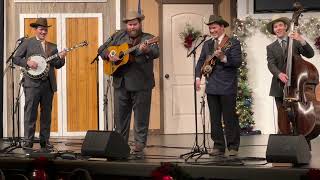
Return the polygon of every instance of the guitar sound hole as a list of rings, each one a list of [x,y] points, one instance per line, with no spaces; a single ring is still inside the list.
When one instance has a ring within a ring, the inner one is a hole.
[[[119,59],[121,60],[114,62],[115,65],[119,65],[122,61],[124,56],[124,53],[122,52],[119,53]]]

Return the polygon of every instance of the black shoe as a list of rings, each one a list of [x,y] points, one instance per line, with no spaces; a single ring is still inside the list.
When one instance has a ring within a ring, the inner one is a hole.
[[[209,154],[208,152],[209,156],[220,156],[224,155],[225,151],[221,149],[219,149],[213,148],[210,152],[209,150]]]
[[[40,141],[40,147],[44,149],[52,149],[55,147],[48,141],[44,142]]]
[[[48,149],[53,149],[54,147],[54,145],[49,142],[47,142],[46,147]]]
[[[33,143],[31,142],[25,142],[22,147],[24,149],[32,149],[33,145]]]

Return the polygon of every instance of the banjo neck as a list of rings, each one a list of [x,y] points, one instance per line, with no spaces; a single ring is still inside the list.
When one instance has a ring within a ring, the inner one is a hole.
[[[57,53],[53,55],[45,59],[45,60],[47,63],[51,61],[59,56],[59,53]]]
[[[87,41],[84,41],[70,48],[67,48],[63,51],[68,52],[69,52],[80,47],[86,46],[88,45]],[[59,53],[63,52],[61,51],[45,59],[46,62],[48,63],[59,56]]]

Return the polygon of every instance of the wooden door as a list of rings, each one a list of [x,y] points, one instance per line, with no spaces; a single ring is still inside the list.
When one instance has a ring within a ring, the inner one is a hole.
[[[194,92],[193,84],[194,80],[194,68],[201,51],[201,47],[198,48],[195,62],[192,57],[187,58],[188,51],[183,47],[183,42],[179,37],[179,33],[183,32],[187,23],[192,25],[196,29],[208,35],[208,28],[205,24],[209,16],[213,12],[213,8],[212,4],[204,4],[198,5],[194,4],[190,5],[166,4],[163,7],[163,31],[161,36],[163,40],[163,62],[164,108],[164,133],[172,134],[179,133],[195,133],[195,127]],[[200,111],[200,100],[203,93],[197,93],[197,114],[198,121],[197,125],[200,133],[202,131]],[[209,116],[208,109],[206,109],[206,125],[208,125]]]
[[[98,69],[96,63],[90,64],[96,55],[98,47],[98,18],[94,17],[90,18],[66,18],[66,42],[68,48],[80,42],[85,40],[89,42],[89,46],[69,52],[66,64],[66,80],[67,86],[65,99],[67,97],[67,132],[83,132],[94,129],[98,129],[98,102],[97,104],[98,96],[97,89]]]

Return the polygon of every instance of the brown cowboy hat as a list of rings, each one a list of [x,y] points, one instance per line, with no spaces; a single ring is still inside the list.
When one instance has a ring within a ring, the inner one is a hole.
[[[224,25],[224,27],[228,27],[229,25],[230,24],[226,21],[220,16],[214,15],[210,15],[209,20],[207,23],[204,23],[208,25],[215,23],[215,24]]]
[[[286,30],[287,32],[290,26],[290,19],[286,17],[281,17],[278,15],[274,15],[276,16],[273,16],[271,21],[267,24],[267,28],[268,32],[274,35],[275,35],[274,31],[273,30],[273,25],[277,22],[282,22],[287,25],[287,29]]]
[[[144,20],[145,16],[142,14],[140,14],[136,11],[130,10],[132,11],[127,12],[126,17],[124,17],[122,21],[126,23],[128,21],[136,19],[140,19],[141,21]]]
[[[37,28],[39,26],[47,27],[51,27],[52,26],[48,26],[47,19],[45,18],[37,18],[36,22],[32,23],[30,23],[30,26],[34,28]]]

